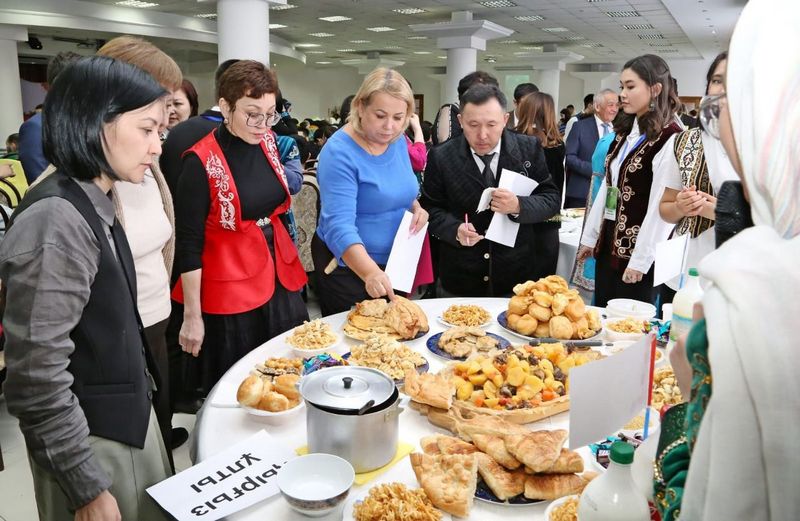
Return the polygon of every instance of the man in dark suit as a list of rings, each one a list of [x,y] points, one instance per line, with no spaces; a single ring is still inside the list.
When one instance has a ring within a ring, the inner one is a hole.
[[[522,99],[529,94],[540,91],[534,83],[523,83],[517,85],[514,90],[513,96],[514,98],[514,109],[508,113],[508,120],[506,126],[509,130],[515,129],[519,121],[519,116],[517,112],[520,103]]]
[[[566,140],[566,172],[567,186],[564,204],[564,208],[585,208],[592,174],[591,160],[597,143],[600,138],[613,131],[612,122],[618,111],[618,94],[610,89],[605,89],[594,96],[594,112],[593,116],[583,118],[575,123]]]
[[[514,285],[532,277],[537,253],[533,248],[535,230],[533,224],[544,221],[558,212],[560,202],[558,192],[548,171],[541,146],[537,138],[509,132],[505,127],[507,121],[506,98],[496,85],[474,85],[462,96],[459,120],[464,134],[430,150],[422,191],[421,204],[430,213],[429,232],[440,240],[439,267],[441,290],[439,296],[510,296]],[[519,173],[539,183],[531,195],[519,197],[509,190],[497,188],[492,195],[490,211],[476,212],[481,195],[486,188],[497,186],[504,169]],[[521,224],[514,248],[484,239],[484,235],[495,213]],[[550,247],[558,249],[557,239]]]

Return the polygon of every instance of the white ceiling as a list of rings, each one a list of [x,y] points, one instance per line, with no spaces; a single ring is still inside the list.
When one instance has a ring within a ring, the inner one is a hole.
[[[407,27],[411,24],[446,22],[454,10],[472,10],[475,19],[486,19],[516,31],[508,38],[488,42],[486,51],[479,53],[479,60],[494,60],[496,66],[526,64],[539,50],[524,48],[550,43],[584,56],[584,63],[623,62],[634,56],[646,53],[660,54],[666,59],[709,59],[726,47],[736,20],[746,0],[511,0],[515,7],[488,8],[477,1],[451,0],[287,0],[296,8],[270,11],[270,23],[287,26],[271,31],[290,42],[297,44],[312,43],[320,47],[298,49],[307,53],[307,63],[313,66],[320,61],[337,61],[373,51],[405,61],[408,65],[443,66],[445,52],[439,50],[432,39],[408,39],[417,35]],[[149,9],[190,16],[215,12],[216,2],[195,0],[153,0],[161,4]],[[393,12],[402,8],[422,8],[424,13],[407,15]],[[353,20],[339,22],[321,21],[318,17],[345,16]],[[611,18],[606,12],[632,11],[636,16]],[[396,30],[380,33],[366,30],[376,26],[387,26]],[[520,21],[514,17],[540,15],[544,20]],[[321,38],[309,35],[318,31],[335,35]],[[653,26],[645,29],[624,29],[624,25]],[[93,0],[97,3],[114,5],[116,0]],[[547,32],[547,28],[566,28],[565,32]],[[645,39],[653,35],[658,39]]]

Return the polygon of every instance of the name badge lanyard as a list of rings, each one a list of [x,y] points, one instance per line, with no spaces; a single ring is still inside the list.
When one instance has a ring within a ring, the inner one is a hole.
[[[605,204],[604,219],[615,221],[616,217],[616,212],[620,190],[616,184],[608,188]],[[623,148],[620,153],[620,158],[619,162],[621,171],[623,164],[629,153],[638,148],[647,136],[645,135],[641,135],[629,150],[627,138],[624,144]]]

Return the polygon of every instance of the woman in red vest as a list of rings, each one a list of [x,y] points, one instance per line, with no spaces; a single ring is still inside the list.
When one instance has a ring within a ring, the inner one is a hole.
[[[243,60],[230,67],[220,79],[218,103],[224,119],[221,125],[185,152],[176,198],[177,263],[181,276],[173,292],[173,298],[185,306],[179,342],[184,351],[200,358],[202,374],[201,386],[206,393],[232,365],[255,347],[308,319],[308,314],[299,292],[307,280],[295,246],[288,234],[282,219],[291,201],[274,134],[269,128],[281,118],[276,111],[277,80],[273,72],[258,61]]]

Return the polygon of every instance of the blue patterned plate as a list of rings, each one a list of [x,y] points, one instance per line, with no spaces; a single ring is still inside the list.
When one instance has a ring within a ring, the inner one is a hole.
[[[512,497],[505,501],[501,501],[491,490],[482,479],[479,479],[477,485],[475,496],[478,500],[499,505],[510,506],[527,506],[544,502],[546,500],[532,500],[527,498],[522,494]]]
[[[438,356],[450,360],[457,360],[461,361],[466,360],[467,357],[455,357],[446,351],[440,348],[438,345],[439,340],[443,332],[440,332],[428,338],[426,344],[429,351]],[[507,349],[511,344],[508,340],[493,333],[488,333],[486,334],[499,342],[497,349]]]
[[[528,340],[536,340],[538,338],[524,335],[516,331],[509,327],[507,319],[507,311],[502,311],[497,317],[497,321],[500,326],[501,327],[511,334],[520,338]],[[599,340],[602,330],[601,328],[594,336],[580,340]],[[544,341],[563,342],[567,342],[567,339],[560,340],[558,339],[541,339]]]

